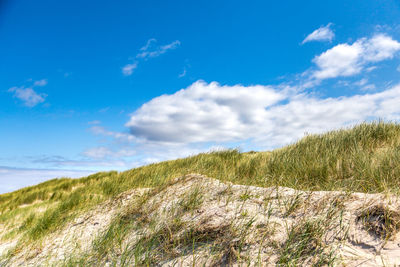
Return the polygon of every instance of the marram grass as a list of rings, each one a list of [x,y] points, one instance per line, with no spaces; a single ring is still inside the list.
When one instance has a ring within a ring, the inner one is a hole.
[[[141,187],[153,187],[165,185],[174,178],[190,173],[198,173],[224,181],[229,181],[233,183],[266,187],[273,186],[284,186],[302,190],[338,190],[375,193],[376,192],[397,192],[400,185],[400,123],[373,122],[360,124],[352,128],[333,131],[319,135],[309,135],[291,145],[269,152],[240,153],[237,149],[201,154],[186,158],[153,164],[123,172],[103,172],[79,179],[55,179],[10,193],[0,195],[0,223],[10,227],[16,223],[21,226],[6,238],[12,238],[13,234],[23,235],[26,241],[35,241],[60,227],[78,213],[129,189]],[[44,207],[42,212],[37,211]]]

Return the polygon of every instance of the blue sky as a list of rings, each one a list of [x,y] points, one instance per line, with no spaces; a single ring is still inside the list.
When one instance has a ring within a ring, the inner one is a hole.
[[[77,177],[97,171],[115,169],[120,171],[152,162],[186,156],[213,149],[238,147],[243,150],[268,150],[293,142],[307,133],[316,133],[378,118],[395,121],[400,120],[400,1],[283,1],[128,1],[28,1],[14,0],[0,3],[0,193],[9,191],[54,177]]]

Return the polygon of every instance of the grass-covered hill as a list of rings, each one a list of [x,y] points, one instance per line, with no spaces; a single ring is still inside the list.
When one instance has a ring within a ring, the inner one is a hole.
[[[49,236],[60,230],[79,216],[88,212],[105,203],[110,203],[125,193],[137,189],[158,192],[172,185],[175,178],[194,173],[213,178],[228,184],[249,185],[264,188],[279,186],[305,191],[336,191],[370,193],[381,193],[398,195],[400,187],[400,125],[395,123],[375,122],[361,124],[352,128],[338,130],[319,135],[309,135],[291,145],[268,152],[252,152],[242,153],[237,150],[232,150],[204,153],[186,158],[153,164],[123,172],[103,172],[79,179],[71,179],[65,178],[52,180],[13,192],[0,195],[0,241],[12,248],[4,258],[4,264],[28,246],[38,246]]]

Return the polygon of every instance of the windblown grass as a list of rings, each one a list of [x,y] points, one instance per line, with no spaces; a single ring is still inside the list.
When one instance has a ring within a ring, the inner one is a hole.
[[[19,224],[18,232],[28,240],[37,240],[60,227],[77,213],[132,188],[164,186],[174,178],[190,173],[198,173],[224,181],[228,181],[238,184],[253,185],[266,187],[279,185],[301,190],[339,190],[365,192],[397,191],[400,180],[400,125],[395,123],[374,122],[361,124],[349,129],[343,129],[319,135],[309,135],[291,145],[270,152],[242,153],[235,149],[209,153],[203,153],[192,157],[152,164],[120,173],[116,172],[103,172],[79,179],[56,179],[10,193],[0,195],[0,222],[6,225]],[[39,212],[41,207],[49,207],[43,212]],[[187,203],[189,208],[194,203]]]

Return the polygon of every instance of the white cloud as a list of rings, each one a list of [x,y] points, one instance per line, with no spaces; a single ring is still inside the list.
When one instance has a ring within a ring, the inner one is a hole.
[[[104,127],[98,126],[92,126],[90,129],[90,130],[93,134],[98,135],[108,136],[113,138],[120,142],[125,143],[130,143],[136,141],[137,141],[135,137],[127,133],[115,132],[106,130]]]
[[[377,66],[373,66],[369,67],[365,69],[367,72],[371,72],[376,69],[377,69]]]
[[[361,88],[361,90],[366,91],[371,91],[376,90],[376,86],[373,84],[368,84],[364,86]]]
[[[85,156],[72,159],[61,156],[53,155],[42,155],[26,157],[21,162],[24,164],[34,164],[34,166],[39,166],[42,168],[65,168],[69,169],[74,170],[78,168],[82,170],[99,171],[106,171],[112,169],[116,169],[121,170],[126,169],[127,163],[122,159],[117,159],[114,157],[101,158],[100,156],[90,157],[83,152],[81,156]],[[134,152],[121,152],[120,154],[124,156]]]
[[[384,34],[375,34],[371,39],[363,41],[364,51],[363,56],[363,60],[369,62],[376,62],[384,60],[393,58],[395,53],[400,50],[400,43],[397,41],[392,39],[391,37]]]
[[[332,24],[333,23],[329,23],[329,24],[325,26],[321,26],[321,27],[314,31],[305,38],[302,42],[302,44],[312,41],[332,41],[332,40],[335,36],[334,32],[330,29],[330,27]]]
[[[349,97],[325,98],[319,98],[287,88],[283,89],[266,86],[222,86],[215,82],[209,84],[200,81],[171,95],[160,96],[146,103],[133,113],[126,126],[130,128],[131,134],[142,141],[142,145],[155,144],[160,152],[164,146],[167,150],[171,144],[191,146],[202,143],[206,146],[211,143],[246,142],[251,145],[257,144],[257,147],[269,149],[287,144],[303,136],[305,132],[312,133],[317,133],[360,122],[374,118],[400,119],[400,85],[379,93],[356,95]],[[205,148],[200,146],[200,150]]]
[[[186,68],[184,68],[182,74],[181,72],[178,76],[178,78],[182,78],[182,77],[186,76],[187,71]]]
[[[38,93],[31,87],[26,88],[22,87],[13,87],[8,90],[8,92],[13,93],[14,98],[17,98],[22,101],[25,106],[29,107],[33,107],[40,103],[44,102],[47,95],[43,93]]]
[[[354,83],[354,85],[362,87],[361,86],[367,85],[366,84],[368,83],[368,79],[366,78],[362,78],[362,79]]]
[[[91,158],[99,159],[104,158],[110,154],[111,152],[110,150],[104,147],[95,147],[97,148],[92,148],[83,152],[83,156],[84,155]]]
[[[376,89],[376,86],[373,84],[368,82],[370,81],[366,78],[362,78],[362,79],[358,81],[353,83],[353,85],[357,86],[358,88],[359,86],[362,91],[371,91]]]
[[[96,147],[87,150],[83,152],[83,155],[90,158],[97,159],[102,159],[110,157],[113,158],[128,157],[132,156],[136,154],[135,151],[127,149],[123,149],[116,151],[110,150],[109,148],[103,147]]]
[[[41,79],[43,80],[39,80],[34,82],[34,86],[43,86],[47,85],[48,82],[47,79]]]
[[[175,49],[180,45],[180,41],[178,40],[172,42],[168,44],[159,46],[156,45],[157,41],[156,39],[152,38],[148,40],[144,46],[140,48],[139,52],[136,56],[137,61],[138,60],[147,60],[150,58],[154,58],[166,53],[167,51]],[[128,64],[126,64],[123,68],[122,66],[122,71],[123,75],[128,76],[132,75],[134,70],[138,67],[138,61]]]
[[[360,73],[369,63],[373,63],[392,58],[396,52],[400,50],[400,43],[388,36],[383,34],[378,34],[369,39],[363,38],[358,40],[351,45],[346,43],[337,45],[318,56],[313,59],[313,62],[317,65],[318,69],[312,73],[313,78],[320,80],[342,76],[351,76]]]
[[[125,76],[129,76],[133,74],[133,72],[137,67],[138,63],[136,62],[135,62],[131,64],[127,64],[122,68],[122,72]]]
[[[175,49],[176,48],[180,45],[180,41],[178,40],[172,42],[168,44],[160,46],[156,46],[155,44],[157,41],[155,38],[148,40],[145,46],[140,49],[141,53],[140,51],[136,56],[137,58],[141,58],[145,59],[150,58],[157,57],[165,53],[169,50]]]
[[[314,58],[314,62],[318,67],[320,69],[314,72],[314,77],[318,79],[323,79],[335,77],[340,76],[350,76],[358,73],[361,71],[362,67],[359,61],[361,57],[362,51],[362,46],[358,43],[354,43],[353,45],[343,44],[338,45],[332,48],[320,55]]]
[[[147,51],[153,44],[157,42],[158,41],[154,38],[152,38],[148,40],[144,46],[140,48],[140,51]]]
[[[186,89],[181,90],[172,95],[165,95],[158,97],[143,105],[131,116],[130,120],[126,125],[134,136],[152,141],[179,142],[208,142],[215,141],[219,142],[242,139],[244,135],[251,134],[250,126],[262,123],[265,108],[270,107],[286,97],[284,93],[267,86],[221,86],[215,82],[208,84],[200,81],[193,84]]]

